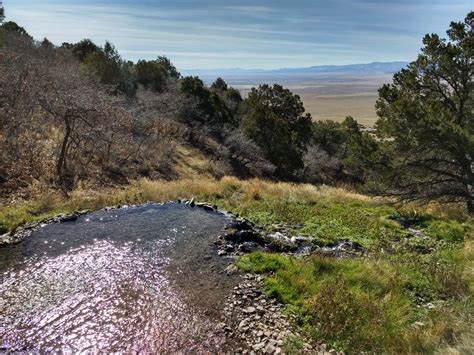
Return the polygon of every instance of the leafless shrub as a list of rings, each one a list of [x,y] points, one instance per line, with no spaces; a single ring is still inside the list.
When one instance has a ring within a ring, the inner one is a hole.
[[[341,162],[338,158],[331,156],[325,151],[316,146],[311,146],[308,150],[303,159],[305,168],[299,173],[306,182],[315,183],[330,183],[336,181],[341,176],[342,170],[342,166]]]
[[[246,177],[252,176],[259,177],[271,177],[275,171],[275,166],[265,159],[262,151],[255,143],[251,141],[238,131],[228,131],[223,142],[228,149],[229,153],[229,158],[236,171],[237,171],[239,176]]]
[[[182,125],[166,117],[165,111],[173,108],[160,106],[161,111],[154,107],[149,108],[139,104],[132,108],[127,100],[110,92],[94,78],[89,76],[82,71],[79,63],[66,51],[43,46],[38,48],[29,38],[0,30],[0,161],[2,168],[0,172],[0,183],[3,190],[13,190],[34,180],[46,180],[59,186],[65,191],[72,189],[80,180],[92,180],[102,183],[123,182],[143,174],[153,177],[161,177],[171,174],[175,137],[185,134]]]

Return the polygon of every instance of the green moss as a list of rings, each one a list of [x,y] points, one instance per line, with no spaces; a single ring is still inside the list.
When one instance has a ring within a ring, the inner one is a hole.
[[[285,340],[283,346],[283,350],[285,354],[291,355],[295,355],[300,354],[304,347],[304,343],[302,339],[294,334],[290,334]]]

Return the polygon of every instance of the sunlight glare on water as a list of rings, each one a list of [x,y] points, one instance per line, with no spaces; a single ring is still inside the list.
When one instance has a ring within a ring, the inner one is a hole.
[[[220,214],[179,204],[149,205],[125,209],[96,212],[72,222],[53,224],[40,229],[20,244],[0,249],[0,346],[2,350],[23,351],[167,351],[210,351],[219,349],[225,339],[216,333],[216,316],[222,307],[226,296],[235,284],[235,280],[223,272],[229,261],[216,256],[213,243],[229,219]]]

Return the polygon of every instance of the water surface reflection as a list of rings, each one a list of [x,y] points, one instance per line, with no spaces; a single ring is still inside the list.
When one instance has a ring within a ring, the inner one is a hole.
[[[223,272],[228,261],[216,255],[213,242],[228,220],[226,216],[179,204],[149,205],[118,210],[101,211],[81,217],[76,221],[50,225],[39,230],[21,244],[0,249],[0,345],[4,350],[79,351],[194,351],[219,349],[225,339],[215,334],[216,318],[226,297],[236,281]]]

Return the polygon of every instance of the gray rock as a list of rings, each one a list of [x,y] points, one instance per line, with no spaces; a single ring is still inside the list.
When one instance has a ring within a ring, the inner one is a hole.
[[[230,275],[230,274],[234,274],[238,272],[238,268],[233,264],[232,264],[228,266],[225,270],[226,273]]]
[[[261,350],[265,347],[265,343],[263,342],[255,344],[252,347],[253,350],[257,351]]]
[[[72,222],[77,220],[78,218],[78,216],[73,214],[74,215],[65,215],[60,218],[61,222]]]
[[[241,329],[243,328],[248,324],[249,320],[250,319],[246,318],[242,320],[239,324],[238,328]]]
[[[272,354],[275,353],[276,349],[276,347],[270,344],[269,344],[265,347],[264,352],[268,354]]]
[[[274,240],[285,242],[291,242],[291,239],[282,233],[280,232],[274,232],[276,233],[269,234],[267,237]]]
[[[243,312],[249,314],[254,313],[256,312],[256,308],[251,306],[248,307],[243,310]]]

